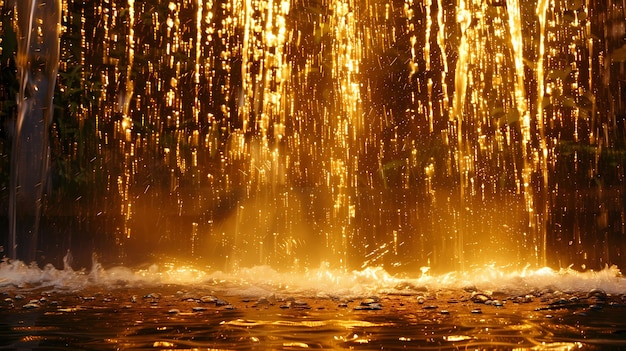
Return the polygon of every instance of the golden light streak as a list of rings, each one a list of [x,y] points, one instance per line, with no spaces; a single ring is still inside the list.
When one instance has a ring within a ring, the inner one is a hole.
[[[455,77],[455,88],[453,110],[451,118],[458,120],[459,124],[458,128],[460,128],[460,123],[463,118],[464,107],[466,94],[467,80],[468,74],[469,46],[467,36],[467,31],[471,22],[471,14],[467,8],[464,0],[459,0],[457,6],[457,21],[461,28],[462,36],[458,51],[459,55],[456,66]],[[462,137],[462,133],[460,129],[457,133],[460,139]]]
[[[410,46],[411,58],[409,64],[410,71],[409,74],[409,78],[413,76],[417,72],[416,53],[417,38],[415,34],[415,26],[413,22],[414,12],[413,8],[414,4],[413,0],[407,0],[404,5],[404,12],[407,19],[407,32],[410,36]]]
[[[130,102],[132,98],[134,88],[134,84],[131,76],[132,68],[133,70],[134,58],[135,42],[134,35],[135,15],[134,0],[128,0],[128,7],[129,30],[127,39],[128,47],[128,62],[126,70],[126,76],[124,96],[123,105],[123,114],[125,118],[128,118],[128,114],[129,110]]]
[[[432,20],[431,11],[432,4],[431,0],[423,0],[425,1],[424,5],[426,13],[426,28],[424,37],[424,41],[425,45],[424,46],[423,57],[426,63],[425,69],[429,71],[431,70],[430,49],[430,39],[433,22]],[[429,101],[432,101],[432,96],[429,95]]]
[[[447,54],[446,53],[446,44],[445,40],[446,34],[446,28],[444,19],[443,0],[438,0],[438,9],[437,20],[439,29],[437,35],[437,42],[440,50],[441,56],[441,60],[443,64],[443,69],[441,73],[441,80],[443,95],[443,103],[442,110],[448,110],[449,106],[449,100],[446,75],[449,71]]]
[[[524,85],[524,74],[522,44],[521,28],[519,8],[519,4],[517,0],[507,0],[508,21],[514,60],[515,75],[516,79],[514,84],[515,90],[515,98],[516,106],[520,119],[523,150],[528,150],[527,145],[531,142],[530,125],[530,117],[526,108],[526,101]],[[529,162],[530,155],[524,155],[524,164],[522,172],[522,189],[526,200],[529,217],[529,229],[534,235],[534,216],[531,211],[534,209],[533,198],[533,194],[529,186],[531,175],[532,177],[533,165]]]
[[[539,146],[541,153],[540,158],[543,182],[544,195],[547,194],[548,174],[548,149],[546,144],[545,135],[544,107],[543,103],[546,93],[545,89],[544,72],[545,43],[546,15],[548,0],[538,0],[536,13],[538,17],[539,25],[539,53],[535,68],[537,83],[537,103],[536,121],[539,132]],[[544,232],[542,236],[542,247],[543,251],[541,255],[541,265],[546,267],[547,251],[547,237],[545,232],[546,228],[541,228]],[[547,218],[547,212],[543,213],[544,218]]]
[[[530,126],[529,117],[527,116],[527,104],[524,84],[525,80],[524,74],[522,30],[521,25],[521,17],[519,0],[507,0],[507,6],[509,26],[511,41],[511,46],[513,50],[513,54],[516,80],[515,81],[515,95],[516,105],[520,116],[524,116],[524,120],[523,125],[525,130],[527,130],[524,134],[530,133]],[[525,137],[529,140],[530,136]]]
[[[203,42],[202,44],[202,38],[204,18],[203,13],[204,0],[198,0],[196,6],[197,6],[196,17],[196,32],[195,53],[195,61],[194,80],[195,84],[200,84],[200,66]],[[197,116],[196,118],[196,124],[198,121]]]

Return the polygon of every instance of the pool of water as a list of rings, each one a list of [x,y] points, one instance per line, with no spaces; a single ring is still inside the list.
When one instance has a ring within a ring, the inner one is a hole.
[[[335,285],[335,290],[309,279],[309,287],[290,286],[285,277],[279,283],[270,273],[253,281],[217,274],[206,276],[195,272],[193,282],[122,278],[120,272],[102,270],[100,274],[28,267],[10,268],[21,276],[40,274],[38,279],[8,279],[7,266],[3,266],[0,307],[0,349],[87,349],[91,350],[130,349],[208,349],[231,350],[272,349],[362,349],[547,349],[552,350],[626,348],[626,295],[619,292],[625,282],[618,275],[610,278],[612,285],[594,275],[594,280],[585,275],[557,274],[558,279],[545,278],[549,284],[529,283],[532,279],[518,277],[487,283],[458,282],[446,285],[440,276],[438,282],[406,279],[393,280],[380,272],[368,280],[361,277]]]

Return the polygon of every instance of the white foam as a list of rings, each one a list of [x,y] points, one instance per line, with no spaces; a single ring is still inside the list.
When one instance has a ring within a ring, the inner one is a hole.
[[[4,260],[0,264],[0,287],[13,286],[24,289],[46,286],[69,290],[80,290],[92,286],[104,285],[112,287],[153,286],[172,284],[195,286],[209,285],[215,289],[242,296],[265,296],[269,294],[350,297],[389,293],[416,294],[425,289],[459,289],[470,286],[483,290],[519,293],[548,289],[569,292],[586,292],[592,289],[601,289],[608,293],[617,294],[626,292],[626,280],[616,266],[608,267],[600,271],[577,271],[570,268],[557,270],[551,268],[507,270],[491,266],[480,267],[468,272],[451,272],[446,274],[432,275],[425,269],[412,276],[393,276],[380,267],[371,267],[358,271],[333,270],[325,266],[296,273],[282,273],[268,266],[259,266],[240,269],[236,272],[206,271],[196,267],[171,263],[154,264],[146,269],[133,269],[126,267],[103,268],[97,263],[91,271],[83,270],[75,271],[68,267],[59,270],[49,264],[42,268],[17,261]]]

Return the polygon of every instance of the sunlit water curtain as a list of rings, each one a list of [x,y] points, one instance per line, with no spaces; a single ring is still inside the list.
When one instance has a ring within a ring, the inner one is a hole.
[[[624,160],[623,107],[624,48],[623,3],[594,1],[438,0],[373,1],[363,0],[220,0],[210,1],[68,0],[63,2],[60,74],[55,103],[59,104],[53,127],[53,186],[46,200],[46,230],[55,234],[40,239],[40,250],[99,252],[112,261],[132,263],[166,255],[191,259],[225,270],[265,264],[288,270],[329,265],[342,269],[381,266],[391,270],[416,271],[424,265],[443,270],[466,269],[473,265],[598,265],[623,261],[624,205],[622,201]]]

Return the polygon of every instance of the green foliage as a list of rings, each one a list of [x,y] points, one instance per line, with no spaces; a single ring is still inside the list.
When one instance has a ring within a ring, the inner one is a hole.
[[[17,37],[11,22],[13,16],[11,12],[4,8],[1,13],[0,50],[0,155],[0,199],[8,196],[8,192],[10,173],[10,152],[11,148],[10,135],[9,131],[16,115],[17,111],[17,95],[19,87],[17,80],[14,54],[17,50]]]
[[[74,12],[71,16],[64,17],[74,21],[64,23],[67,29],[61,36],[61,63],[54,95],[54,111],[53,124],[51,130],[51,147],[53,190],[60,196],[71,195],[79,191],[83,193],[92,191],[94,181],[93,177],[97,172],[98,141],[95,129],[95,121],[89,117],[97,103],[97,99],[101,95],[102,83],[99,76],[90,65],[80,65],[82,55],[83,55],[80,14]]]
[[[0,93],[0,117],[3,126],[8,119],[13,117],[17,108],[16,98],[19,87],[16,76],[15,55],[17,51],[17,36],[13,28],[12,23],[13,15],[5,10],[2,14],[0,40],[1,45],[0,54],[0,62],[1,66],[0,81],[1,86]]]
[[[60,189],[81,186],[88,186],[90,181],[87,175],[93,173],[93,164],[88,161],[97,156],[97,139],[93,121],[85,117],[87,113],[96,102],[96,97],[100,95],[102,85],[100,81],[93,78],[89,72],[84,72],[84,67],[79,65],[68,65],[69,70],[59,72],[57,88],[54,95],[55,109],[53,127],[53,145],[52,160],[56,174],[54,178],[58,179]]]
[[[590,175],[595,177],[594,182],[600,181],[606,185],[621,186],[623,182],[622,170],[626,167],[626,150],[623,145],[601,146],[593,145],[583,142],[577,142],[564,140],[560,140],[556,148],[557,158],[555,179],[577,179],[580,181],[591,181]]]

